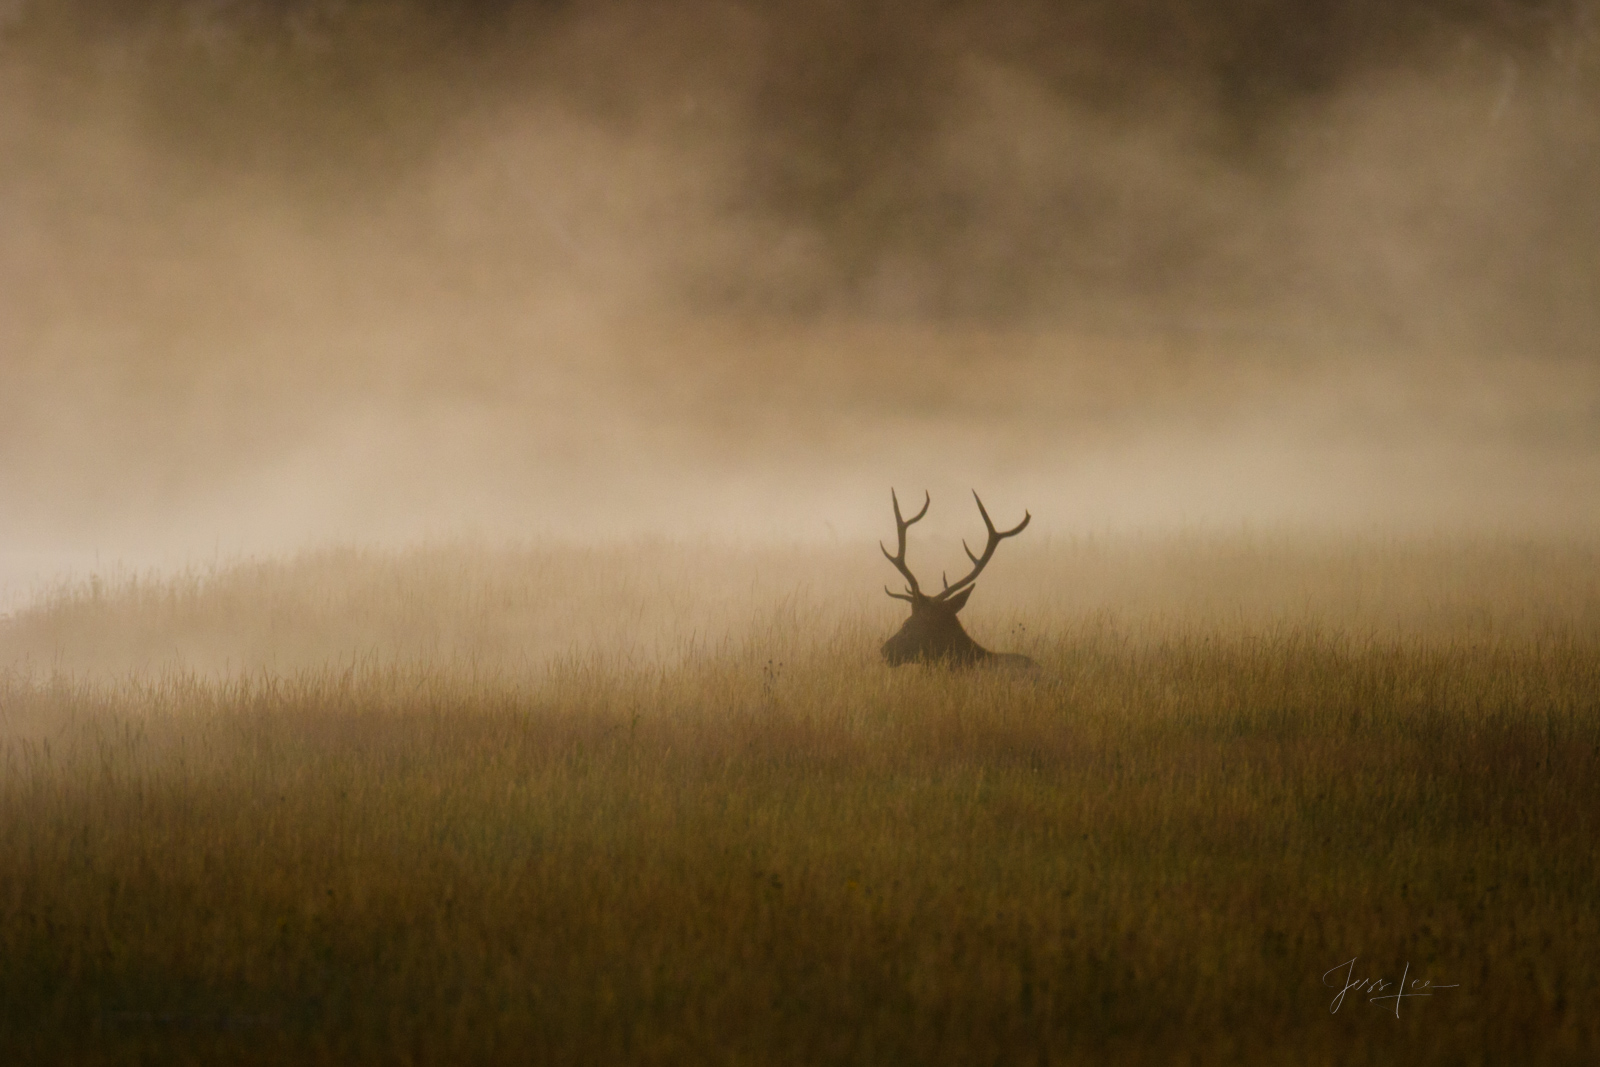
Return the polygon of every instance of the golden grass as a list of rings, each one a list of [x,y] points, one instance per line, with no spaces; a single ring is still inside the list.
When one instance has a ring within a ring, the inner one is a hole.
[[[66,589],[0,627],[0,731],[0,1042],[15,1062],[1348,1063],[1594,1062],[1600,943],[1600,640],[1590,551],[1582,546],[1229,543],[1062,543],[1019,553],[967,609],[976,635],[1041,660],[1037,675],[882,668],[875,653],[896,615],[844,583],[883,577],[826,549],[735,553],[703,548],[335,553],[181,579]],[[1356,976],[1459,984],[1398,1005],[1350,993],[1335,1014],[1323,975],[1354,957]]]

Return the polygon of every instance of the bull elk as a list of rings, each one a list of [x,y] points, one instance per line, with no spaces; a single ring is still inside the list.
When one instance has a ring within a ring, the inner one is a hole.
[[[977,493],[973,494],[987,529],[987,544],[981,556],[974,555],[964,540],[962,545],[973,565],[971,572],[952,585],[946,580],[942,591],[931,596],[921,591],[918,581],[906,563],[907,529],[925,516],[932,498],[926,493],[923,508],[910,519],[904,519],[893,489],[891,493],[897,530],[898,553],[892,555],[880,540],[880,549],[906,580],[906,593],[898,594],[884,587],[889,596],[911,604],[911,616],[882,647],[882,656],[892,667],[915,661],[940,662],[955,666],[987,664],[1029,668],[1035,666],[1029,657],[1014,653],[996,653],[983,648],[966,633],[956,617],[972,593],[975,582],[993,556],[1000,541],[1021,533],[1032,519],[1027,511],[1021,523],[1009,530],[997,531]]]

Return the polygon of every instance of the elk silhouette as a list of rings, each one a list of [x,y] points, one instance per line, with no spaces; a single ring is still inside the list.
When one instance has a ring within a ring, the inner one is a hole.
[[[1027,511],[1022,522],[1010,530],[997,531],[980,498],[973,494],[987,529],[987,544],[981,556],[974,555],[963,540],[963,547],[974,566],[970,573],[952,585],[945,579],[944,590],[931,596],[924,594],[905,560],[908,528],[925,516],[932,498],[926,492],[923,508],[910,519],[903,519],[896,493],[891,489],[899,551],[892,555],[880,540],[880,549],[907,581],[906,593],[898,594],[885,587],[886,594],[911,604],[911,615],[896,634],[882,645],[882,656],[892,666],[918,661],[946,663],[955,667],[987,664],[1029,668],[1035,665],[1029,657],[1020,654],[991,652],[975,642],[964,630],[957,617],[972,593],[974,584],[1002,540],[1020,534],[1032,518]]]

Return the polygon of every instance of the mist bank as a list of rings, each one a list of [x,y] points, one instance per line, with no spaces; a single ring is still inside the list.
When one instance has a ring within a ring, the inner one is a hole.
[[[928,487],[956,510],[972,485],[1059,530],[1269,523],[1328,528],[1590,530],[1600,390],[1593,359],[1600,295],[1600,54],[1592,4],[1202,5],[1057,5],[515,4],[78,4],[11,3],[0,28],[0,545],[26,552],[279,549],[326,539],[403,539],[469,528],[516,535],[823,537],[876,530],[887,486]]]

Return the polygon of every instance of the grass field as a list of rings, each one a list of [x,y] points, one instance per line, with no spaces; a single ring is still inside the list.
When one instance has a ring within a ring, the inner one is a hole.
[[[889,569],[871,546],[747,550],[665,545],[340,551],[161,578],[125,576],[61,586],[0,625],[0,1044],[14,1063],[1594,1063],[1600,1048],[1600,550],[1586,543],[1195,538],[1009,543],[963,616],[979,641],[1040,660],[1035,674],[882,667],[875,652],[900,615],[879,589]]]

